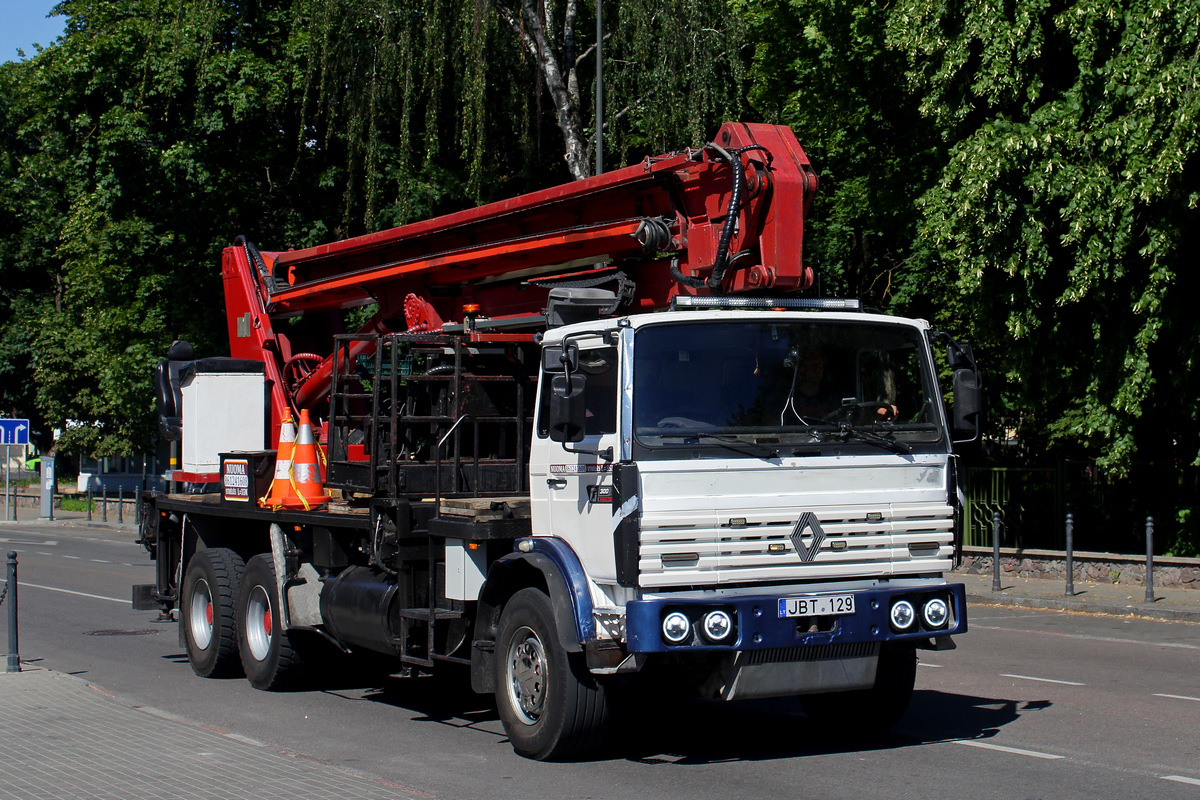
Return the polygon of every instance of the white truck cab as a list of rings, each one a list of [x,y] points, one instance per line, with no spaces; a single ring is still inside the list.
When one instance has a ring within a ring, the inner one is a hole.
[[[951,635],[967,630],[963,588],[945,582],[954,560],[955,494],[950,429],[939,397],[927,322],[865,313],[775,310],[702,310],[640,315],[566,326],[546,332],[537,424],[530,460],[533,541],[527,547],[577,559],[577,594],[590,605],[595,638],[613,640],[627,656],[620,664],[601,664],[596,671],[636,670],[658,658],[708,667],[701,693],[724,699],[871,691],[886,683],[892,704],[874,698],[875,716],[895,716],[896,696],[910,693],[914,647],[949,648]],[[897,675],[879,675],[880,663]]]

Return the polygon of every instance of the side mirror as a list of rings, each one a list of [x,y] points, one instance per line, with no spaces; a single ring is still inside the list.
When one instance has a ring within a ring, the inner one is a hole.
[[[931,343],[945,342],[947,360],[952,372],[952,384],[954,401],[950,422],[953,435],[967,437],[955,440],[954,444],[965,444],[978,440],[981,434],[982,414],[982,381],[971,345],[958,342],[945,332],[932,332]]]
[[[962,343],[950,339],[947,345],[946,351],[948,362],[951,368],[956,371],[962,369],[974,369],[976,365],[973,353],[973,349],[970,344]]]
[[[579,349],[577,345],[569,342],[566,346],[557,345],[545,347],[542,352],[542,363],[544,371],[552,373],[575,372],[579,370]]]
[[[577,373],[570,375],[554,375],[551,379],[551,390],[548,397],[548,432],[551,440],[562,443],[582,441],[585,437],[586,417],[586,406],[584,400],[586,377]]]
[[[956,368],[953,373],[953,385],[954,399],[952,421],[954,434],[968,437],[971,441],[979,435],[979,425],[982,408],[982,396],[980,375],[976,369],[966,368]]]

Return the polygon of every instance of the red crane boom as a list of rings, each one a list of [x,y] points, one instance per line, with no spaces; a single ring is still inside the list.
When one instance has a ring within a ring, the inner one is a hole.
[[[478,339],[530,336],[541,324],[550,287],[615,285],[623,309],[646,311],[666,306],[676,294],[780,293],[807,289],[813,274],[802,262],[804,220],[818,179],[790,128],[728,122],[705,148],[648,158],[639,164],[587,179],[384,231],[295,251],[260,253],[243,238],[224,252],[223,267],[232,356],[264,361],[271,386],[272,425],[276,430],[285,409],[314,408],[327,397],[333,361],[326,344],[316,352],[293,351],[294,326],[278,324],[291,316],[329,319],[329,312],[374,303],[379,310],[360,332],[465,330]]]

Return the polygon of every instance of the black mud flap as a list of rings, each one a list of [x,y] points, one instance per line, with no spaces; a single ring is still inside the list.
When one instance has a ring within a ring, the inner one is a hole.
[[[155,584],[141,584],[132,586],[132,596],[131,600],[133,610],[143,611],[158,610],[162,607],[157,598],[157,588]]]

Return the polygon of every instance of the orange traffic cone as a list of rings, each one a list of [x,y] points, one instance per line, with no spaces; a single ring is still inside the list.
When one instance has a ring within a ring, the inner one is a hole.
[[[302,408],[299,428],[291,460],[291,477],[288,495],[281,497],[283,508],[311,510],[327,504],[331,498],[322,488],[319,449],[314,436],[308,410]]]
[[[278,510],[282,507],[281,499],[291,495],[292,461],[296,438],[296,430],[290,411],[285,409],[283,419],[281,423],[274,478],[267,494],[258,501],[260,507]]]

